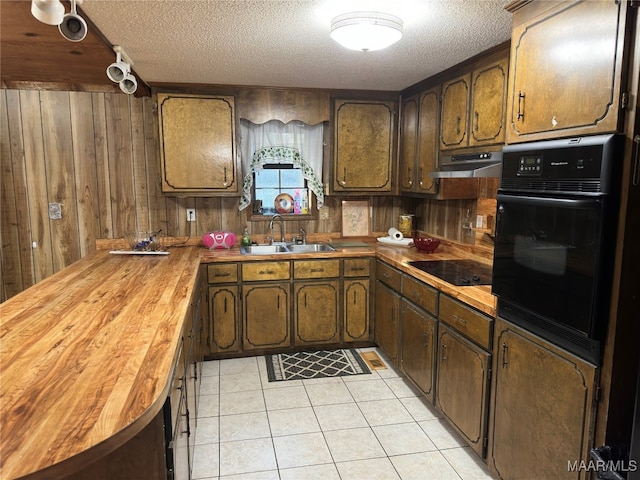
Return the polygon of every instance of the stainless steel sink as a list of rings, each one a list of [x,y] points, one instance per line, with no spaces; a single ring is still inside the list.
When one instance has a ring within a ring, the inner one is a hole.
[[[241,254],[261,254],[288,253],[287,247],[284,245],[252,245],[248,246],[241,246]]]
[[[281,244],[265,245],[261,245],[241,246],[241,253],[245,255],[264,255],[288,253],[303,253],[326,252],[331,252],[336,250],[329,245],[324,243],[294,244],[290,243],[285,244],[279,243]]]
[[[294,244],[288,245],[288,247],[292,253],[302,253],[325,252],[330,252],[336,250],[334,248],[326,244],[320,243],[314,244]]]

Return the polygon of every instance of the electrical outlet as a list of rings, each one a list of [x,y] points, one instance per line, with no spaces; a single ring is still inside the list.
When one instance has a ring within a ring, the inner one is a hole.
[[[187,221],[190,222],[195,222],[196,220],[196,209],[194,208],[188,208],[187,210],[186,208]]]

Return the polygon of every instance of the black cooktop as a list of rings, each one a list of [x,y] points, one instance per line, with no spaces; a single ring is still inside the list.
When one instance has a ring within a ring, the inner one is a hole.
[[[436,260],[432,261],[416,261],[408,262],[410,265],[456,286],[485,285],[491,285],[492,281],[492,267],[472,260]]]

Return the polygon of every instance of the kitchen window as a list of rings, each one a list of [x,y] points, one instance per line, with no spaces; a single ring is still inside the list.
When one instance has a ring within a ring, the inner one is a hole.
[[[310,126],[298,121],[285,124],[276,120],[260,125],[241,119],[241,137],[240,148],[243,171],[243,188],[241,196],[239,210],[243,210],[250,206],[253,216],[270,216],[278,213],[289,217],[312,214],[312,206],[318,210],[324,203],[324,194],[322,180],[322,170],[324,145],[323,138],[323,124]]]

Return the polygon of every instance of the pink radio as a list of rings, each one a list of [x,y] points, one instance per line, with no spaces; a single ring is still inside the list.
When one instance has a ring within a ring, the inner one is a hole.
[[[205,233],[202,238],[202,244],[206,247],[210,249],[229,249],[234,246],[236,240],[236,236],[233,232],[219,231]]]

